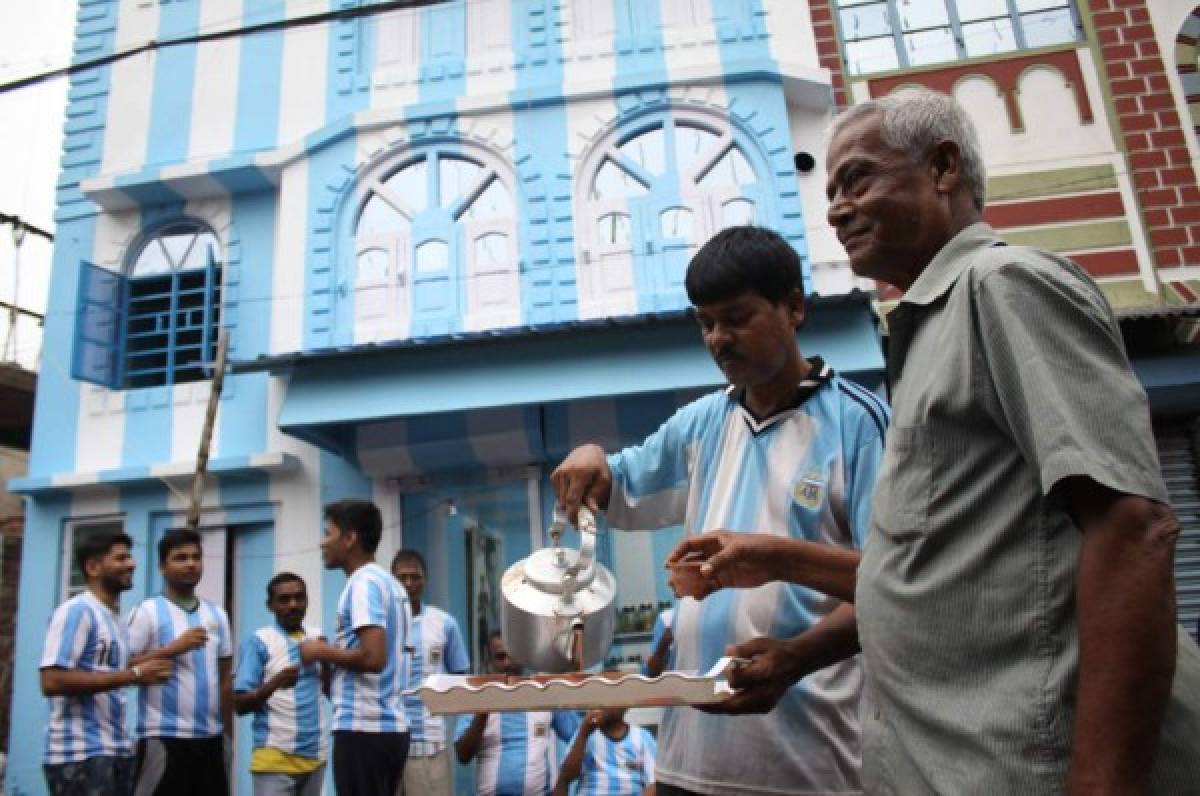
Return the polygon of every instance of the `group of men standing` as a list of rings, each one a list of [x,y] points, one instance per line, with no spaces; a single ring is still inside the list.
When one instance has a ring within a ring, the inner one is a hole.
[[[326,568],[342,569],[349,577],[337,604],[335,637],[328,642],[320,629],[304,624],[309,602],[304,579],[290,572],[277,573],[266,585],[267,606],[275,621],[254,631],[242,642],[235,671],[229,622],[222,607],[195,595],[203,573],[201,537],[194,531],[171,531],[158,546],[163,592],[137,605],[125,620],[119,616],[119,595],[133,585],[132,541],[124,532],[88,537],[77,546],[76,559],[88,586],[61,605],[53,615],[41,664],[42,687],[51,704],[44,768],[49,791],[56,796],[217,796],[228,792],[228,735],[232,713],[252,714],[253,750],[249,765],[256,796],[316,796],[322,792],[330,743],[322,704],[323,694],[332,705],[332,777],[340,796],[450,796],[452,787],[445,718],[431,715],[417,696],[403,693],[434,673],[467,673],[471,664],[459,627],[451,615],[423,601],[427,566],[419,551],[398,551],[389,573],[373,561],[381,534],[381,514],[370,501],[346,500],[327,505],[321,551]],[[461,722],[455,749],[461,762],[479,761],[478,791],[489,796],[548,796],[557,782],[554,737],[570,742],[582,725],[574,712],[474,716]],[[573,767],[560,788],[578,777],[628,786],[580,791],[595,796],[645,796],[642,780],[653,781],[653,738],[612,713],[587,717],[569,761]],[[497,634],[487,643],[492,670],[520,673]],[[136,745],[127,730],[123,688],[139,687]]]
[[[227,739],[233,711],[253,714],[254,750],[250,764],[256,794],[319,794],[323,783],[327,740],[322,718],[321,694],[332,702],[333,774],[338,793],[392,796],[398,789],[409,745],[408,723],[401,697],[409,672],[410,607],[404,588],[373,560],[381,533],[380,511],[368,501],[347,500],[327,505],[321,551],[326,567],[342,569],[349,577],[338,602],[335,641],[303,623],[308,608],[305,581],[292,573],[277,573],[267,586],[267,605],[276,620],[244,640],[235,677],[229,620],[221,607],[195,594],[203,573],[202,537],[194,530],[168,531],[157,545],[164,591],[136,606],[125,621],[118,614],[120,593],[132,587],[132,539],[122,532],[85,538],[77,547],[76,558],[88,588],[58,607],[52,619],[41,663],[42,688],[50,703],[44,770],[51,794],[214,796],[229,792]],[[124,687],[139,687],[135,746],[126,726]]]

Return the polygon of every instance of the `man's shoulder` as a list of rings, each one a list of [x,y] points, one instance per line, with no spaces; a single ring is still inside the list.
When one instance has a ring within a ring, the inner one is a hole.
[[[199,605],[211,613],[227,621],[228,619],[224,607],[217,603],[199,596],[198,601]]]
[[[89,620],[95,615],[95,609],[84,591],[60,603],[55,609],[54,618],[62,617],[64,621],[77,621],[81,618]]]
[[[843,426],[850,426],[845,431],[852,432],[863,432],[846,435],[867,439],[875,437],[883,441],[891,418],[891,409],[887,402],[877,394],[857,382],[834,375],[827,385],[827,393],[835,402],[842,419]]]
[[[672,416],[672,420],[678,419],[689,420],[723,414],[728,408],[736,404],[733,387],[727,385],[718,389],[699,395],[676,409]]]
[[[1098,292],[1098,287],[1085,270],[1072,260],[1049,251],[1030,246],[1018,245],[998,245],[979,250],[972,257],[964,271],[968,276],[967,283],[976,291],[989,285],[1001,283],[1010,280],[1020,280],[1025,283],[1038,282],[1079,287],[1091,292]]]

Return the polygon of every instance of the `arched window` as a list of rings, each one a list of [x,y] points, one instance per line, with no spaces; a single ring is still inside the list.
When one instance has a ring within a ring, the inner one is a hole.
[[[758,172],[726,122],[717,117],[681,112],[615,132],[586,158],[582,176],[580,300],[581,314],[587,317],[686,307],[682,283],[687,264],[698,245],[723,227],[754,223],[759,219],[765,197]]]
[[[486,154],[473,149],[451,151],[449,146],[407,152],[367,176],[363,183],[353,228],[354,256],[345,268],[340,293],[353,303],[353,313],[346,312],[343,320],[353,329],[346,336],[357,342],[402,338],[462,329],[488,328],[519,323],[520,309],[515,232],[515,208],[510,178]]]
[[[221,273],[219,243],[211,229],[199,222],[184,219],[159,228],[144,237],[131,253],[124,273],[81,262],[76,335],[72,366],[73,377],[114,389],[165,386],[210,378],[205,366],[214,360],[221,308]]]
[[[191,220],[177,222],[161,228],[143,242],[129,268],[125,319],[124,384],[129,388],[166,385],[202,380],[209,377],[202,365],[214,361],[217,332],[220,319],[220,267],[218,263],[219,244],[215,235],[203,224]]]

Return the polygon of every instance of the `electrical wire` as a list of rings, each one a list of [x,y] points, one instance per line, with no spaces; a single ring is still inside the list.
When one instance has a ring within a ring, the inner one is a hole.
[[[447,0],[384,0],[375,4],[277,20],[235,28],[204,32],[162,40],[154,39],[140,45],[99,57],[76,62],[69,65],[0,84],[0,94],[24,88],[50,80],[109,65],[143,53],[184,45],[203,43],[346,20],[350,20],[396,10],[419,8],[443,3]]]

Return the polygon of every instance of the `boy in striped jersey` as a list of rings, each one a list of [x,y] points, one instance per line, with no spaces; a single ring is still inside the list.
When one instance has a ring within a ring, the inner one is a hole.
[[[320,702],[321,672],[317,664],[300,665],[299,644],[308,638],[322,638],[321,631],[303,626],[308,604],[306,584],[298,575],[284,571],[274,576],[267,585],[267,606],[277,620],[275,624],[258,629],[252,637],[243,642],[234,680],[234,706],[239,716],[253,712],[254,749],[250,764],[255,796],[319,796],[322,787],[326,746]]]
[[[476,777],[476,796],[549,796],[553,788],[556,766],[557,745],[554,736],[567,743],[579,727],[578,715],[569,711],[535,711],[523,713],[476,714],[468,720],[465,716],[459,719],[455,748],[458,761],[465,765],[478,758]],[[523,668],[509,655],[501,634],[497,630],[488,638],[489,668],[494,673],[520,677]]]
[[[590,711],[585,717],[564,760],[553,796],[568,796],[570,783],[581,780],[574,796],[655,796],[654,771],[656,744],[652,735],[642,727],[625,722],[626,708],[608,708]]]
[[[402,776],[410,740],[400,694],[407,680],[406,648],[410,619],[408,598],[396,580],[373,560],[383,531],[380,510],[369,501],[346,499],[325,506],[325,534],[319,546],[326,569],[340,569],[349,577],[337,604],[335,643],[310,638],[299,645],[303,664],[319,662],[332,666],[331,698],[333,703],[333,776],[338,796],[393,796]]]
[[[740,534],[757,530],[860,550],[867,538],[874,481],[881,457],[888,410],[874,394],[834,374],[819,358],[804,359],[795,336],[806,315],[799,256],[779,234],[757,227],[732,227],[717,234],[696,253],[687,270],[686,285],[706,347],[730,384],[680,409],[643,443],[607,457],[597,445],[576,448],[551,476],[561,504],[573,519],[580,505],[606,510],[610,527],[652,530],[682,524],[689,535],[723,528]],[[720,593],[703,601],[680,599],[674,612],[672,665],[679,670],[707,670],[732,646],[764,636],[799,637],[797,653],[769,672],[778,706],[748,704],[748,696],[735,695],[718,710],[759,711],[765,715],[726,716],[689,709],[667,709],[659,736],[657,787],[659,794],[855,794],[861,792],[859,703],[863,677],[856,660],[858,645],[854,607],[802,587],[776,584]],[[750,695],[763,700],[765,688]]]
[[[453,617],[422,599],[426,581],[426,565],[423,557],[417,550],[401,549],[393,558],[391,572],[408,594],[412,615],[410,642],[411,663],[407,688],[417,688],[428,676],[445,673],[464,674],[470,669],[470,660],[457,623]],[[410,733],[410,745],[399,796],[450,796],[450,763],[444,728],[444,717],[431,715],[417,695],[404,696],[404,705]]]
[[[151,661],[130,668],[127,630],[118,615],[120,593],[131,588],[135,563],[131,553],[132,541],[128,535],[118,532],[86,537],[76,548],[76,562],[85,577],[87,588],[58,607],[51,620],[40,665],[41,689],[49,699],[44,771],[51,796],[130,796],[133,784],[133,747],[125,723],[125,696],[121,689],[130,685],[164,682],[172,669],[168,661]]]
[[[232,641],[227,617],[223,608],[194,594],[203,574],[202,539],[195,530],[183,529],[166,532],[158,546],[159,564],[164,583],[163,594],[147,599],[134,609],[129,620],[130,651],[136,664],[153,659],[173,662],[172,676],[162,685],[143,685],[140,689],[137,723],[138,747],[137,796],[219,796],[228,792],[224,730],[231,726],[231,681]]]

